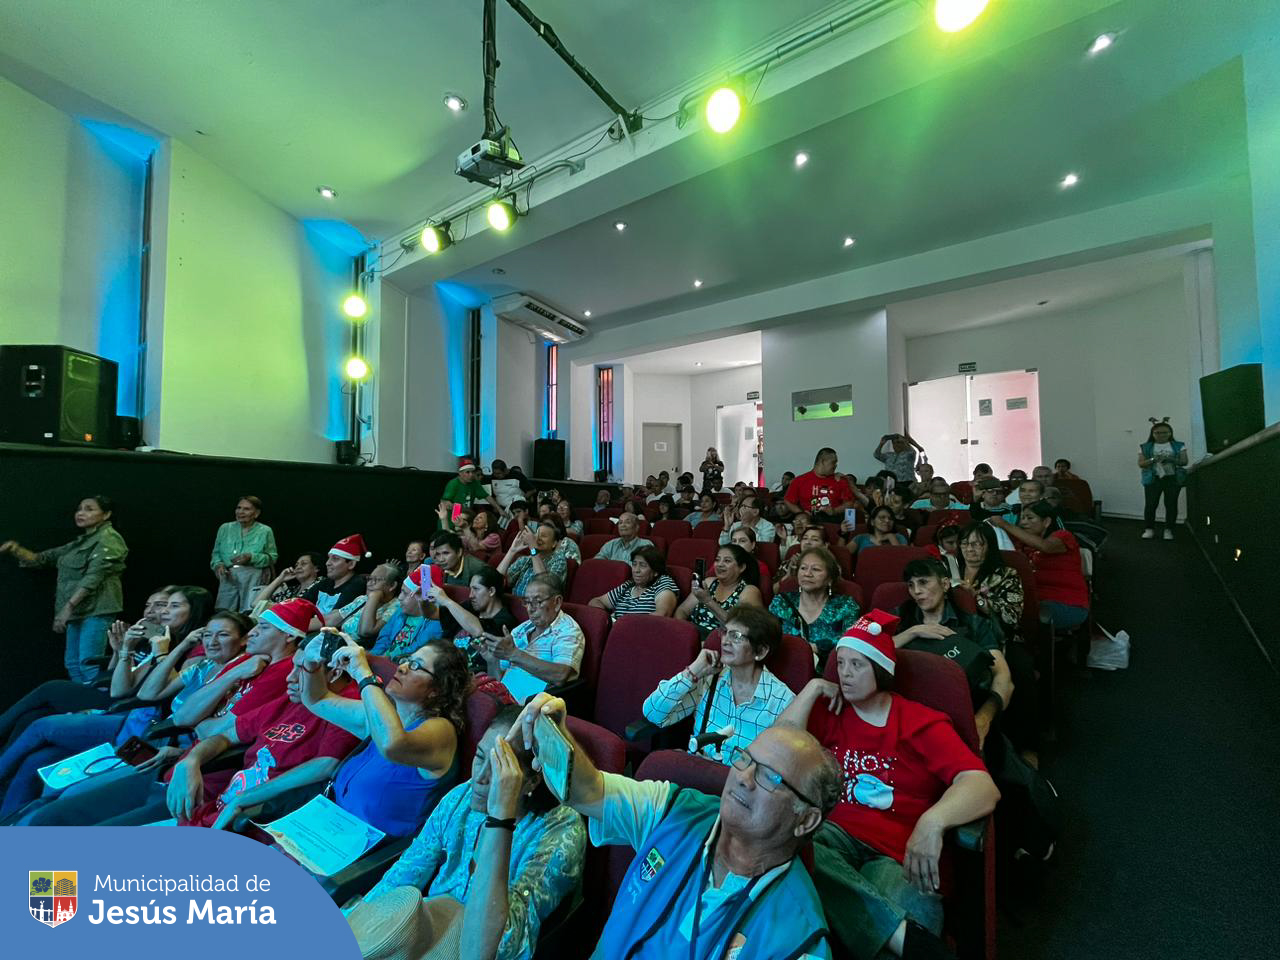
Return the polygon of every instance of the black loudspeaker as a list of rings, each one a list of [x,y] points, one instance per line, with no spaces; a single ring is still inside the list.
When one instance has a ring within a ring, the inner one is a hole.
[[[562,480],[566,479],[565,460],[565,441],[561,439],[554,439],[542,438],[534,441],[532,474],[534,478],[552,480]]]
[[[141,441],[141,421],[138,417],[116,416],[114,420],[114,445],[118,448],[132,450],[137,448]]]
[[[1262,364],[1240,364],[1200,378],[1200,388],[1206,440],[1209,453],[1217,453],[1265,428]]]
[[[114,434],[118,369],[116,363],[94,355],[59,345],[0,345],[0,440],[22,443],[70,444],[85,446],[112,446]]]
[[[336,460],[339,465],[354,465],[358,463],[360,457],[359,450],[354,441],[348,440],[335,441],[335,452]]]

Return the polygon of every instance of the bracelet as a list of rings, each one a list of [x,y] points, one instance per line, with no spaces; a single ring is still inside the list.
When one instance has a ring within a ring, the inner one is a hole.
[[[515,818],[509,818],[503,819],[490,816],[486,816],[483,827],[488,828],[502,829],[514,831],[517,822]]]
[[[368,676],[360,680],[357,685],[357,691],[362,694],[363,690],[368,686],[373,685],[377,686],[381,689],[382,682],[376,673]]]

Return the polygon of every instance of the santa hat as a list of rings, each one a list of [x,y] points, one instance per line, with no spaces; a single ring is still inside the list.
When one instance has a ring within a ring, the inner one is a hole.
[[[850,627],[835,645],[837,649],[845,647],[856,651],[884,669],[891,675],[895,674],[896,650],[893,640],[893,635],[900,621],[898,617],[880,610],[871,610]]]
[[[350,560],[359,560],[363,557],[369,557],[373,555],[367,550],[361,534],[354,534],[338,541],[328,553]]]
[[[418,592],[422,592],[423,584],[422,585],[423,569],[430,570],[430,582],[436,586],[444,586],[444,570],[440,565],[432,563],[423,563],[409,573],[408,578]]]
[[[284,632],[298,638],[305,637],[313,620],[320,618],[320,613],[313,603],[301,597],[297,597],[274,605],[260,615],[259,619]]]
[[[470,457],[460,457],[458,463],[458,471],[460,472],[465,469],[476,469],[476,464]]]

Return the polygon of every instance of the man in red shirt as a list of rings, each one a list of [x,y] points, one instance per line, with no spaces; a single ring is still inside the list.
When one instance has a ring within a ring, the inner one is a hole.
[[[284,703],[267,703],[236,717],[230,732],[215,734],[199,741],[174,768],[165,798],[170,813],[182,825],[208,826],[217,829],[232,829],[240,819],[254,815],[262,804],[290,790],[327,780],[359,741],[348,732],[316,716],[301,701],[301,672],[326,669],[329,658],[346,643],[339,633],[324,633],[312,649],[296,651],[288,678],[288,697]],[[237,744],[248,744],[242,768],[228,779],[217,774],[204,775],[201,766]],[[327,670],[328,687],[332,692],[354,698],[358,695],[344,670]]]
[[[849,629],[835,646],[839,683],[812,679],[777,721],[806,727],[834,757],[846,776],[842,798],[815,836],[813,880],[825,907],[833,935],[857,960],[870,960],[884,950],[905,957],[949,957],[949,951],[938,937],[943,921],[938,865],[945,830],[984,816],[994,809],[999,793],[980,759],[963,743],[945,714],[891,693],[897,656],[892,636],[899,618],[874,609]]]
[[[824,447],[817,452],[813,470],[797,477],[790,483],[783,501],[779,506],[779,512],[784,511],[791,515],[807,511],[817,522],[841,522],[844,518],[844,510],[854,506],[854,492],[847,479],[842,476],[835,476],[839,458],[834,449]]]

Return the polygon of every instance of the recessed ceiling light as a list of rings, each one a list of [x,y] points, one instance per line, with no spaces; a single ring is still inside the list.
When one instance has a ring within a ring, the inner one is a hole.
[[[1065,175],[1060,182],[1061,187],[1065,189],[1073,187],[1078,184],[1080,178],[1077,174],[1072,172]]]
[[[848,248],[853,246],[856,242],[855,238],[851,236],[846,236],[843,240],[842,244],[844,248]]]
[[[464,111],[467,107],[467,102],[463,97],[455,93],[449,92],[444,95],[443,100],[444,105],[452,112],[457,113]]]
[[[703,363],[700,361],[695,361],[694,365],[697,367],[702,367]]]
[[[809,160],[809,154],[804,151],[800,151],[795,154],[794,163],[796,168],[801,168],[805,166]]]
[[[495,275],[505,275],[506,272],[504,268],[499,267],[495,267],[490,271]]]
[[[316,189],[320,196],[326,199],[334,199],[337,195],[337,191],[331,187],[326,185],[319,185]]]
[[[700,279],[694,279],[693,284],[694,288],[699,288],[703,285],[703,281]]]
[[[1097,36],[1092,42],[1088,50],[1089,55],[1095,55],[1107,49],[1112,46],[1116,38],[1116,33],[1104,33]]]
[[[623,232],[627,228],[627,224],[623,221],[619,220],[614,222],[614,226],[615,230],[619,232]]]
[[[1047,299],[1037,301],[1037,306],[1044,306],[1051,302]]]
[[[583,311],[584,318],[585,317],[590,318],[592,315],[592,311],[588,309]]]

